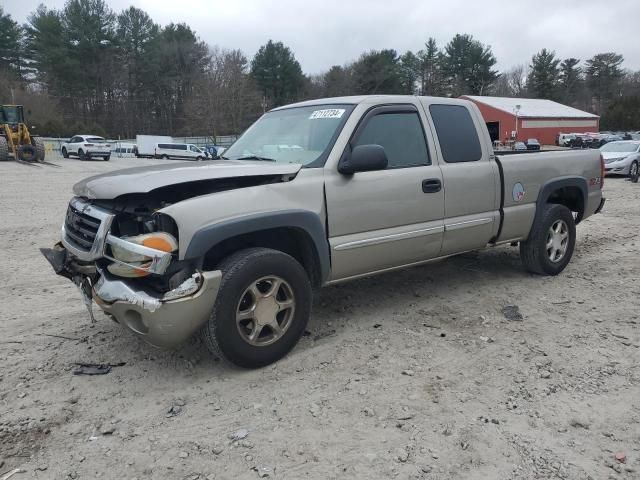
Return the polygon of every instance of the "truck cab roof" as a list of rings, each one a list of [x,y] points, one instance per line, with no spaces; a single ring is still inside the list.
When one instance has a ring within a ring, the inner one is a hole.
[[[472,103],[468,100],[438,97],[407,95],[361,95],[359,96],[353,96],[335,97],[316,99],[304,101],[275,108],[270,111],[274,111],[291,108],[333,104],[345,104],[349,105],[366,104],[385,104],[383,103],[395,104],[413,102],[417,100],[424,100],[431,101],[442,104],[453,104],[466,105]]]

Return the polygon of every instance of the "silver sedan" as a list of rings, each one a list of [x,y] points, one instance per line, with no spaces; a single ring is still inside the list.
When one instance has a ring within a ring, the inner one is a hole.
[[[631,140],[627,141],[616,141],[605,144],[600,149],[603,158],[605,162],[605,175],[623,175],[632,177],[638,173],[638,167],[640,163],[640,141]]]

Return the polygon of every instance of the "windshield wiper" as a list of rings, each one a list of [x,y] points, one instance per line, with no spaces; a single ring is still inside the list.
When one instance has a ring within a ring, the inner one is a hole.
[[[276,162],[277,160],[272,158],[259,156],[255,155],[251,154],[253,155],[249,155],[237,158],[236,160],[254,160],[267,161]]]

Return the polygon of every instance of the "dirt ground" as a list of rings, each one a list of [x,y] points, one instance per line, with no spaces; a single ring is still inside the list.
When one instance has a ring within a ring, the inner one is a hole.
[[[53,272],[37,248],[56,243],[73,183],[88,175],[156,161],[112,158],[110,162],[51,159],[60,166],[31,167],[10,162],[0,165],[0,477],[18,467],[25,471],[10,478],[69,479],[343,479],[411,478],[438,479],[639,479],[640,471],[640,186],[621,179],[606,179],[606,210],[579,225],[576,252],[567,270],[556,278],[533,276],[523,271],[516,248],[501,247],[435,264],[323,289],[317,296],[307,334],[287,358],[268,368],[248,372],[220,364],[197,339],[176,351],[159,351],[140,342],[96,309],[97,323],[92,325],[75,286]],[[105,376],[73,376],[74,362],[126,363]],[[524,318],[519,322],[506,319],[501,309],[516,304]]]

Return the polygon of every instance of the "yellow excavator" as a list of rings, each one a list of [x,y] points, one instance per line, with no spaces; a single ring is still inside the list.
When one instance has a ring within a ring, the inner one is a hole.
[[[30,134],[29,129],[24,121],[24,110],[22,105],[0,105],[0,161],[8,161],[12,156],[14,160],[22,162],[44,162],[45,154],[45,149],[44,144],[40,138]]]

